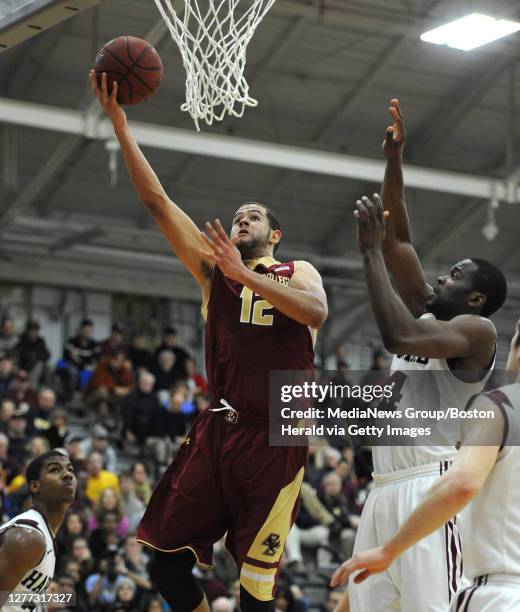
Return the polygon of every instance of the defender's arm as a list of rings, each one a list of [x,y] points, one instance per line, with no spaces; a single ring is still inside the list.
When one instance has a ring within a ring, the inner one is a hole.
[[[426,280],[422,267],[416,252],[411,242],[411,235],[404,194],[404,185],[402,169],[402,152],[404,147],[406,131],[403,116],[397,99],[392,99],[389,108],[393,121],[393,125],[387,128],[386,137],[382,148],[387,160],[381,195],[386,210],[390,212],[386,225],[386,235],[383,244],[383,251],[386,265],[393,278],[399,293],[403,301],[415,317],[421,316],[425,312],[424,303],[433,290]]]
[[[213,264],[201,256],[200,249],[203,245],[198,228],[186,213],[170,200],[155,173],[146,159],[129,128],[124,111],[117,103],[117,83],[114,82],[111,95],[107,94],[106,73],[103,74],[101,90],[99,89],[95,73],[91,71],[90,76],[93,90],[106,114],[112,122],[115,134],[119,141],[126,165],[135,188],[141,200],[158,225],[179,259],[189,271],[204,291],[208,291],[211,281]]]
[[[359,553],[343,564],[336,570],[331,581],[332,587],[344,583],[353,572],[360,571],[353,580],[357,583],[364,581],[369,575],[386,570],[405,550],[440,528],[451,518],[463,509],[480,491],[496,463],[498,453],[503,442],[505,422],[495,404],[483,395],[471,405],[481,410],[493,410],[496,418],[479,421],[469,431],[451,469],[442,476],[429,490],[422,501],[392,538],[381,547]],[[485,440],[493,444],[489,446],[475,446]]]

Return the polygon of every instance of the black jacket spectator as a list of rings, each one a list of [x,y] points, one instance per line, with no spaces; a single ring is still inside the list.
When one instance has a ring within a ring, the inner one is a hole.
[[[77,367],[82,370],[93,367],[99,358],[100,352],[99,344],[91,337],[93,330],[93,322],[89,319],[85,319],[81,322],[79,333],[68,340],[64,348],[64,360],[75,365]]]
[[[139,375],[137,388],[124,398],[121,406],[123,422],[123,434],[126,438],[128,432],[134,436],[140,445],[150,436],[161,436],[166,434],[161,430],[162,426],[162,418],[164,410],[161,406],[158,397],[153,391],[155,379],[153,375],[147,372],[143,372]]]
[[[155,377],[155,391],[167,391],[178,381],[182,379],[182,376],[175,364],[175,354],[170,350],[164,350],[158,356],[159,361],[156,367],[153,368],[152,372]]]
[[[4,396],[7,392],[9,387],[15,376],[15,371],[13,362],[11,357],[6,354],[0,354],[0,397]]]
[[[175,368],[178,373],[177,379],[186,379],[188,376],[186,369],[185,363],[190,354],[187,351],[177,345],[177,334],[176,329],[170,326],[165,328],[163,331],[163,337],[161,345],[156,349],[154,357],[157,364],[159,363],[159,357],[162,351],[170,351],[174,353],[175,357]]]
[[[133,370],[144,369],[149,370],[153,367],[154,361],[152,353],[144,347],[144,335],[141,333],[136,333],[132,335],[130,346],[128,350],[128,357],[132,363]]]
[[[14,353],[19,367],[24,370],[30,371],[39,363],[48,361],[50,354],[44,339],[39,334],[40,327],[38,321],[29,321],[26,327],[26,331],[22,335],[19,341],[14,348]]]

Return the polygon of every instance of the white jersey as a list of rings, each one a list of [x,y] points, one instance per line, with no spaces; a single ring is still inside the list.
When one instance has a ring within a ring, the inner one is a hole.
[[[470,579],[490,574],[512,574],[520,577],[520,484],[518,477],[520,470],[520,394],[520,383],[501,387],[484,394],[500,408],[505,420],[505,445],[499,453],[496,464],[480,492],[461,513],[465,572]]]
[[[408,355],[395,355],[392,362],[390,383],[394,382],[394,391],[399,399],[392,408],[400,409],[413,408],[420,410],[437,410],[441,408],[455,407],[463,410],[471,397],[482,391],[494,367],[494,363],[481,381],[474,383],[465,383],[455,376],[445,359],[430,358]],[[382,474],[425,464],[453,459],[456,454],[456,449],[451,439],[447,435],[445,445],[411,446],[373,446],[373,460],[375,473]],[[436,442],[442,442],[442,423],[436,433]],[[426,313],[420,319],[436,319],[432,313]],[[407,374],[415,371],[419,374]],[[420,374],[429,372],[429,376]]]
[[[53,537],[47,524],[41,513],[34,509],[29,510],[18,515],[0,527],[0,535],[9,529],[17,526],[39,532],[45,540],[46,550],[40,562],[28,571],[12,592],[10,599],[1,608],[2,612],[19,612],[30,610],[37,612],[46,609],[44,605],[35,605],[36,595],[45,593],[54,576],[56,557]],[[25,595],[25,603],[23,603]],[[33,603],[29,603],[32,599]]]

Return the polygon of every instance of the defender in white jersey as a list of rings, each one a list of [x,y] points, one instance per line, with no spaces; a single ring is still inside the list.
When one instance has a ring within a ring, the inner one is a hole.
[[[429,489],[421,502],[392,538],[379,547],[356,555],[337,570],[331,582],[335,585],[344,582],[354,572],[359,572],[354,580],[363,583],[368,576],[387,571],[401,554],[434,532],[450,518],[460,512],[462,517],[463,545],[465,572],[472,584],[458,592],[451,602],[451,612],[517,612],[520,608],[520,486],[518,475],[520,467],[520,321],[510,349],[507,370],[516,373],[516,383],[481,394],[471,399],[467,408],[490,412],[494,417],[478,421],[468,421],[464,426],[462,444],[450,470]]]
[[[439,277],[433,287],[428,283],[410,239],[410,233],[404,198],[401,157],[404,140],[404,124],[397,100],[393,100],[390,109],[395,124],[388,129],[383,149],[388,160],[381,198],[375,193],[373,201],[365,196],[357,202],[358,240],[363,259],[370,301],[385,347],[396,356],[393,363],[394,407],[425,409],[446,406],[463,409],[471,395],[482,390],[494,362],[496,331],[488,317],[502,306],[506,293],[505,277],[494,266],[480,259],[466,259],[454,265],[447,275]],[[390,609],[408,612],[446,612],[461,579],[460,542],[456,521],[452,521],[419,545],[409,550],[390,568],[368,584],[352,584],[348,587],[352,612],[385,612]],[[355,553],[381,545],[396,531],[435,480],[448,469],[455,454],[454,445],[447,446],[418,446],[373,447],[375,486],[364,507],[354,549]],[[429,375],[414,383],[410,370]],[[420,381],[430,382],[427,394]],[[393,278],[398,295],[391,284],[389,272]]]
[[[54,538],[63,521],[66,511],[74,500],[76,489],[76,480],[71,463],[63,452],[49,451],[33,460],[27,468],[26,478],[33,501],[33,508],[15,517],[0,527],[0,607],[3,612],[20,612],[24,610],[33,610],[37,612],[46,608],[38,603],[41,595],[45,593],[54,575],[56,559]]]

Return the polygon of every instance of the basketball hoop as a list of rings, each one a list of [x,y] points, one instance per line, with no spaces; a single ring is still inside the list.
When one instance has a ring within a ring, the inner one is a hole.
[[[199,130],[199,120],[204,120],[209,126],[215,121],[220,121],[227,115],[242,117],[247,106],[253,107],[257,106],[257,101],[249,95],[249,87],[244,75],[247,46],[260,22],[276,0],[184,0],[185,8],[181,19],[177,14],[170,0],[154,0],[174,39],[180,50],[186,72],[186,102],[181,105],[181,110],[188,112],[194,120],[197,130]]]

